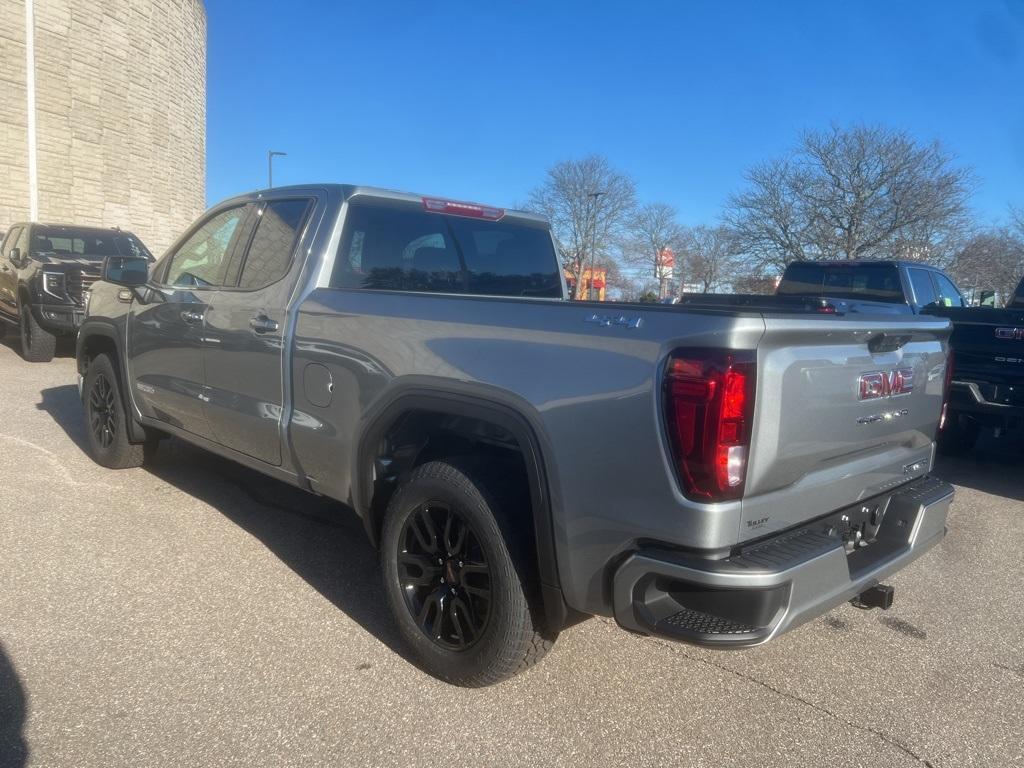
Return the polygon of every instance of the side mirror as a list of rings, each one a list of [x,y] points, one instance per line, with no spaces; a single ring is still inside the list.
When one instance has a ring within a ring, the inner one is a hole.
[[[21,259],[21,253],[19,248],[15,247],[9,251],[9,260],[15,267],[19,268],[22,266]]]
[[[143,257],[117,256],[109,256],[104,259],[102,274],[102,279],[107,282],[131,288],[140,287],[146,285],[149,279],[149,261]]]

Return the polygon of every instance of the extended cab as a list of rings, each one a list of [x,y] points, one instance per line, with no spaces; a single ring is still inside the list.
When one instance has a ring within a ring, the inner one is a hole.
[[[953,325],[951,341],[954,357],[949,409],[940,437],[940,447],[952,453],[971,449],[983,428],[991,429],[998,435],[1024,423],[1024,279],[1005,308],[982,307],[938,306],[930,309],[929,313],[950,319]]]
[[[32,362],[47,362],[53,358],[56,336],[74,334],[84,317],[85,298],[92,283],[99,278],[103,259],[109,255],[151,258],[147,249],[133,234],[116,229],[31,223],[15,223],[9,230],[0,249],[0,335],[10,326],[19,329],[22,353],[25,359]]]
[[[809,312],[570,302],[548,222],[528,213],[362,187],[330,185],[280,188],[226,200],[206,213],[150,270],[142,260],[110,257],[78,337],[78,362],[91,454],[107,467],[138,466],[161,435],[172,435],[355,509],[380,554],[385,593],[398,630],[427,670],[454,683],[479,686],[507,677],[540,658],[563,627],[581,614],[608,614],[629,630],[705,645],[740,648],[760,644],[850,599],[886,606],[892,594],[877,585],[942,539],[954,489],[929,474],[944,395],[948,322],[931,316],[850,317]]]

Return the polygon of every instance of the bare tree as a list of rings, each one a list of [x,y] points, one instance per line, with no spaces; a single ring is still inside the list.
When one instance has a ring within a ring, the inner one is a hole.
[[[649,203],[636,209],[627,226],[627,235],[623,245],[623,259],[628,263],[640,268],[642,276],[648,279],[652,277],[657,281],[659,298],[664,298],[666,285],[672,271],[671,259],[677,257],[683,241],[683,228],[678,224],[676,208],[664,203]]]
[[[683,233],[678,270],[681,277],[680,283],[686,282],[699,284],[702,293],[708,293],[720,290],[732,284],[738,275],[741,265],[741,257],[738,247],[738,242],[731,230],[724,226],[711,227],[702,225],[686,229]]]
[[[950,271],[962,290],[994,290],[1004,302],[1010,298],[1024,271],[1024,232],[1019,234],[1008,227],[999,227],[977,233],[968,240],[950,267]]]
[[[1024,239],[1024,208],[1018,208],[1010,205],[1009,210],[1011,225],[1018,236]]]
[[[576,283],[574,298],[583,298],[583,274],[593,261],[609,256],[612,246],[621,239],[625,224],[635,207],[636,197],[634,183],[629,177],[613,169],[604,156],[592,155],[581,159],[562,161],[549,168],[543,183],[531,192],[527,207],[549,218],[558,244],[563,267]]]
[[[966,222],[967,200],[974,180],[969,169],[954,166],[951,157],[938,142],[919,144],[906,133],[883,127],[860,126],[844,129],[833,126],[829,131],[804,133],[797,147],[784,158],[756,166],[746,174],[746,187],[730,199],[725,216],[743,251],[764,265],[779,269],[796,259],[930,258],[929,251],[952,240]]]

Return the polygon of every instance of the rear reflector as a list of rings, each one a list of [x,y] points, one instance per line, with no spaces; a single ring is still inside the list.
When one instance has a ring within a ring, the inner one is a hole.
[[[944,384],[943,401],[939,424],[939,431],[944,430],[947,420],[947,415],[954,369],[954,353],[952,348],[950,347],[947,352],[945,376],[944,377]]]
[[[756,359],[754,351],[741,351],[695,349],[675,351],[669,360],[665,377],[665,417],[678,477],[688,497],[703,501],[720,501],[742,497],[747,465],[755,390]]]
[[[422,198],[424,209],[429,212],[449,214],[494,221],[500,220],[506,214],[503,209],[471,203],[461,202],[436,198]]]

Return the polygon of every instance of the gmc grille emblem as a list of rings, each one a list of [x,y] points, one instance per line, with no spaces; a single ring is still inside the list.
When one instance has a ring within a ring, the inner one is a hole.
[[[871,400],[905,395],[912,392],[914,381],[914,373],[912,368],[901,368],[896,370],[871,372],[860,375],[859,384],[859,400]]]
[[[1024,339],[1024,328],[1011,327],[995,328],[995,338],[1002,340],[1019,340]]]

